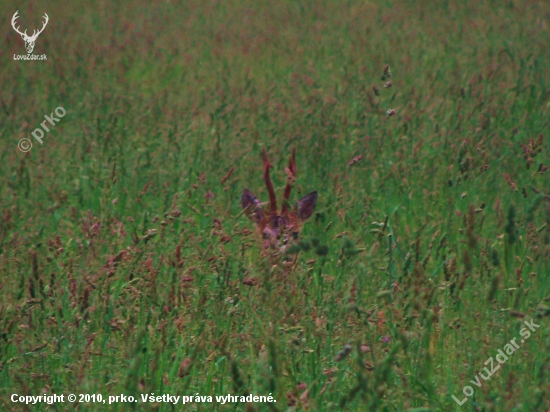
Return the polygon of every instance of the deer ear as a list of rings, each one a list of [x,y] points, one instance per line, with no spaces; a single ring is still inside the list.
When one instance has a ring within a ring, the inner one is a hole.
[[[242,206],[246,213],[249,218],[257,223],[261,221],[263,217],[263,211],[259,208],[260,202],[255,195],[245,188],[242,193],[241,200]]]
[[[313,191],[298,201],[297,205],[297,213],[300,219],[303,220],[310,218],[314,211],[316,204],[318,196],[317,191]]]

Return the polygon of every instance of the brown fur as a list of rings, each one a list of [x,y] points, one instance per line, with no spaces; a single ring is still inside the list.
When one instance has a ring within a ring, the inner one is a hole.
[[[242,206],[247,214],[256,224],[259,232],[262,237],[267,240],[265,247],[275,244],[278,245],[282,237],[283,241],[282,248],[287,244],[291,237],[296,239],[303,223],[307,219],[312,215],[316,205],[317,199],[317,192],[313,191],[304,197],[291,209],[289,207],[289,201],[291,190],[295,181],[296,175],[296,170],[295,151],[293,150],[287,170],[287,182],[284,193],[280,213],[277,212],[277,204],[275,191],[270,176],[269,169],[272,167],[267,157],[267,154],[264,148],[263,153],[263,166],[264,180],[267,190],[269,198],[269,207],[268,211],[261,208],[261,204],[254,194],[245,188],[241,198]]]

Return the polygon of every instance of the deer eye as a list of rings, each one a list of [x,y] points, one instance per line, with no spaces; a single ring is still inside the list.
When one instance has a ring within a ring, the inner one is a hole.
[[[283,227],[287,225],[288,224],[288,220],[283,216],[276,216],[273,221],[273,224],[275,228]]]
[[[292,236],[294,240],[297,240],[299,235],[299,232],[295,231],[293,233],[292,231]]]

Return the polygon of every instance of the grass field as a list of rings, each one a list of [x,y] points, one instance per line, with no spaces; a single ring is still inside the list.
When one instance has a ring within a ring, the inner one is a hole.
[[[550,407],[550,8],[548,1],[289,1],[235,0],[110,2],[106,1],[36,2],[6,0],[0,11],[2,40],[0,77],[0,404],[5,411],[135,410],[146,411],[548,411]],[[243,215],[239,199],[245,186],[265,201],[261,155],[265,147],[273,165],[272,176],[279,197],[286,182],[285,167],[292,149],[296,149],[297,175],[292,202],[315,189],[319,194],[316,212],[304,226],[293,255],[264,251],[253,222]],[[45,11],[51,20],[36,41],[34,53],[48,55],[45,61],[15,61],[13,54],[25,54],[24,42],[9,24],[17,9],[22,29],[38,29]],[[12,396],[56,394],[97,395],[77,402],[28,405],[13,401]],[[67,112],[39,143],[31,134],[59,106]],[[216,402],[216,395],[271,395],[277,402]],[[193,396],[190,403],[142,402],[141,395]],[[486,363],[513,340],[519,345],[504,363]],[[98,396],[133,396],[138,402],[97,403]],[[16,147],[24,137],[34,145],[26,154]],[[385,65],[391,67],[391,78],[382,80]],[[540,328],[526,328],[531,318]]]

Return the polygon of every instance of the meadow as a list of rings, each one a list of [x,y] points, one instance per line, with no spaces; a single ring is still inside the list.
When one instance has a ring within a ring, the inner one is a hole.
[[[144,411],[549,411],[550,403],[550,3],[536,0],[416,1],[321,0],[317,1],[209,0],[35,2],[6,0],[0,11],[2,41],[0,75],[0,401],[3,411],[135,410]],[[288,251],[264,250],[254,224],[242,211],[240,197],[245,187],[267,201],[262,175],[262,149],[269,154],[276,193],[282,196],[289,154],[296,149],[297,177],[291,201],[316,189],[319,195],[314,215],[305,223],[297,244]],[[25,54],[24,42],[9,23],[17,9],[22,29],[37,29],[45,12],[50,22],[37,39],[34,54],[47,54],[45,61],[15,61],[13,54]],[[12,395],[85,394],[97,396],[65,403],[27,405],[12,401]],[[67,112],[39,143],[31,134],[59,106]],[[272,396],[277,402],[216,402],[215,396]],[[155,397],[167,394],[194,397],[189,403],[173,405]],[[138,402],[102,403],[98,396],[132,395]],[[34,146],[24,154],[17,146],[24,137]],[[503,348],[514,338],[518,347],[510,353]],[[498,349],[510,354],[504,362],[497,362]],[[524,329],[532,321],[540,327]]]

